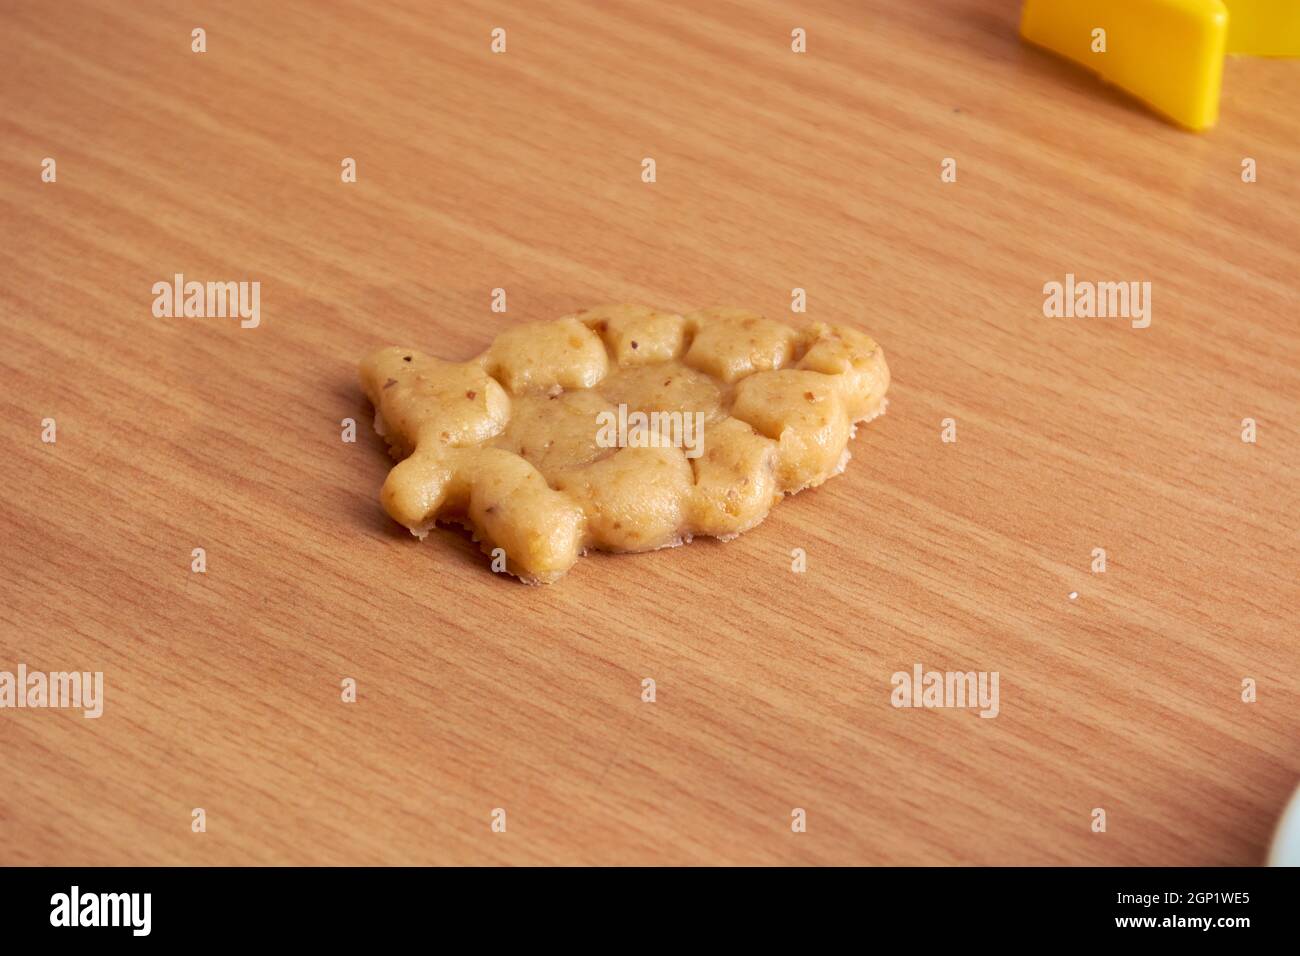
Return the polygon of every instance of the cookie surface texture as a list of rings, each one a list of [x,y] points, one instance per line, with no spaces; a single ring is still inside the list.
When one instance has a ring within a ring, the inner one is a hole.
[[[680,545],[698,534],[728,539],[757,526],[781,497],[818,485],[844,470],[857,424],[882,414],[890,376],[881,348],[857,329],[814,323],[800,330],[741,309],[711,308],[683,315],[632,305],[610,305],[548,321],[520,323],[502,332],[482,354],[464,363],[391,346],[372,353],[360,365],[361,386],[376,409],[375,426],[399,461],[385,480],[380,500],[389,515],[421,538],[439,521],[467,526],[486,554],[504,555],[506,569],[530,584],[556,581],[589,549],[626,553]]]

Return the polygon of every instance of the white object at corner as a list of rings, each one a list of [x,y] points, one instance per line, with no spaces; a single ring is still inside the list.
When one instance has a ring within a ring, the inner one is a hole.
[[[1274,835],[1268,861],[1268,866],[1300,866],[1300,788],[1298,788],[1282,815]]]

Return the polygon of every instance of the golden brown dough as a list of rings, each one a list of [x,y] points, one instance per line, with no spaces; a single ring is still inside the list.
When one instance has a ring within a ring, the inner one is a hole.
[[[502,333],[483,354],[467,362],[450,362],[409,349],[383,348],[362,361],[360,382],[376,410],[376,426],[400,461],[386,479],[380,498],[388,514],[421,537],[439,520],[468,526],[487,553],[502,548],[510,571],[529,583],[555,581],[587,550],[644,551],[674,545],[700,535],[730,538],[759,524],[775,502],[843,471],[856,424],[882,413],[890,375],[881,349],[863,332],[816,323],[801,331],[743,310],[714,308],[683,315],[632,305],[609,305],[547,322],[521,323]],[[625,441],[612,447],[601,427],[622,415]]]

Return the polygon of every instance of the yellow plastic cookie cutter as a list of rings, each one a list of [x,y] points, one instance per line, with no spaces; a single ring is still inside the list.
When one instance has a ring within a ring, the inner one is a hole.
[[[1229,12],[1229,27],[1226,53],[1273,57],[1300,57],[1300,0],[1222,0]]]
[[[1225,52],[1267,56],[1300,56],[1300,0],[1025,0],[1019,31],[1026,40],[1081,64],[1140,99],[1177,124],[1196,131],[1212,127],[1217,122]]]

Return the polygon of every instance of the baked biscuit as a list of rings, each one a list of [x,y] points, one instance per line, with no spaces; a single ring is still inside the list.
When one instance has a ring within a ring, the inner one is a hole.
[[[557,580],[588,549],[633,553],[671,546],[705,535],[727,539],[757,526],[780,497],[817,485],[844,470],[857,424],[884,412],[889,374],[882,350],[871,338],[855,330],[815,323],[801,331],[744,310],[714,308],[683,315],[632,305],[610,305],[549,321],[523,323],[506,330],[478,357],[458,364],[402,348],[382,348],[361,364],[361,384],[376,410],[376,427],[400,461],[389,473],[380,497],[388,514],[422,538],[437,521],[462,523],[487,552],[503,549],[508,570],[530,584]]]

